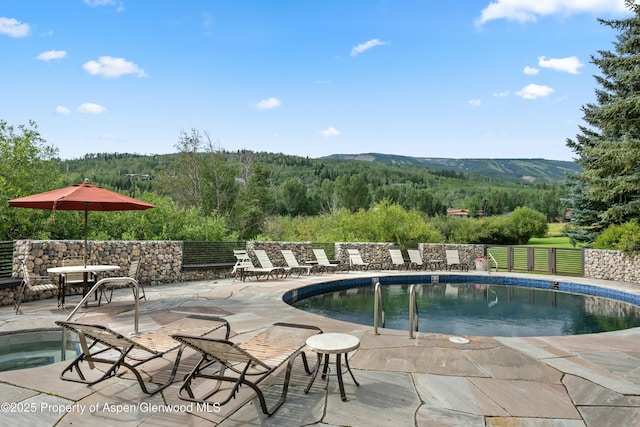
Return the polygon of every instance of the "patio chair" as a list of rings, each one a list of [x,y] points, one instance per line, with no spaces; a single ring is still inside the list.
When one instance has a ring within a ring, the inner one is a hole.
[[[152,395],[171,385],[176,375],[184,347],[181,343],[171,338],[172,333],[187,333],[195,335],[205,335],[226,326],[225,340],[229,336],[230,330],[228,321],[214,316],[192,315],[152,331],[128,337],[101,325],[62,321],[54,322],[59,326],[78,335],[82,353],[64,369],[60,375],[61,380],[93,385],[112,377],[116,375],[121,367],[126,368],[133,373],[144,393]],[[177,349],[177,351],[169,379],[152,390],[148,388],[138,367],[149,361],[163,357],[169,352]],[[87,340],[93,341],[90,345]]]
[[[103,296],[108,303],[112,302],[113,292],[114,289],[130,286],[134,294],[134,298],[142,299],[146,300],[146,296],[143,285],[138,281],[138,277],[140,268],[140,260],[138,259],[130,262],[128,275],[124,277],[133,280],[129,282],[123,281],[106,282],[108,283],[100,289],[98,305],[100,305]],[[138,285],[138,294],[136,294],[136,290],[133,284],[134,280]],[[107,291],[109,291],[109,295],[107,297]]]
[[[282,249],[281,252],[284,258],[287,265],[291,270],[292,272],[297,271],[299,277],[304,271],[308,275],[310,275],[313,268],[313,266],[309,265],[300,265],[297,260],[292,250],[286,250]]]
[[[275,278],[279,273],[283,277],[288,277],[291,272],[291,268],[287,267],[275,266],[271,261],[268,255],[265,250],[254,249],[254,252],[262,268],[272,269],[272,272],[267,277],[271,276]]]
[[[364,262],[360,254],[358,249],[347,249],[349,257],[349,262],[352,267],[362,267],[363,270],[367,270],[373,265],[378,265],[382,268],[382,262]]]
[[[308,337],[323,332],[319,327],[286,323],[277,323],[260,333],[240,344],[227,340],[176,334],[172,335],[173,338],[200,353],[202,357],[200,361],[185,379],[177,395],[185,401],[201,403],[212,403],[222,406],[234,399],[243,385],[250,387],[258,398],[262,411],[270,417],[285,401],[295,359],[301,355],[306,374],[311,374],[305,354],[302,350]],[[263,392],[259,387],[260,383],[286,363],[286,373],[279,400],[268,407]]]
[[[313,249],[314,256],[316,257],[320,271],[326,271],[330,270],[334,271],[334,272],[340,268],[340,264],[335,264],[330,262],[328,258],[324,249]]]
[[[55,284],[51,277],[47,276],[39,276],[27,271],[25,260],[20,259],[20,266],[22,273],[22,280],[15,295],[14,299],[15,315],[19,314],[21,304],[27,295],[33,295],[48,291],[54,293],[54,292],[59,293],[59,285]],[[60,304],[59,295],[58,300]]]
[[[389,249],[393,266],[398,269],[404,268],[409,269],[410,263],[407,261],[405,261],[403,256],[401,250],[397,249]]]
[[[407,252],[409,256],[410,260],[410,266],[416,269],[417,270],[421,270],[425,265],[419,250],[415,249],[408,249]]]
[[[447,269],[450,270],[453,268],[458,268],[462,271],[463,270],[468,270],[468,266],[462,263],[459,258],[459,250],[446,250]]]
[[[65,291],[70,289],[77,288],[81,288],[81,294],[84,298],[85,295],[97,281],[97,275],[91,272],[87,273],[79,272],[77,273],[64,273],[60,279],[64,281],[64,285],[60,288]],[[84,261],[83,257],[67,257],[62,259],[62,266],[84,266]],[[98,299],[98,295],[96,293],[96,300]]]

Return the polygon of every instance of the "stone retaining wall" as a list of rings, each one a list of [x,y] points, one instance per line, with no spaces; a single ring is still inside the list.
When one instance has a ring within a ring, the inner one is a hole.
[[[633,255],[626,255],[620,251],[614,250],[584,249],[584,277],[589,278],[610,280],[626,282],[640,282],[640,257]]]
[[[211,280],[230,277],[232,268],[220,268],[182,269],[182,241],[90,241],[88,264],[111,264],[120,265],[122,269],[121,275],[128,271],[130,259],[141,259],[141,266],[138,280],[144,287],[165,283],[176,283],[195,280]],[[14,276],[21,276],[18,272],[18,259],[25,259],[28,270],[37,275],[46,275],[48,268],[61,266],[63,257],[82,257],[84,242],[75,240],[41,241],[22,240],[15,243]],[[585,249],[584,277],[629,282],[640,282],[640,258],[636,256],[627,256],[618,251],[606,250]],[[315,259],[312,242],[279,242],[249,241],[247,245],[247,249],[255,265],[260,265],[253,254],[253,249],[264,249],[275,266],[286,266],[280,250],[291,249],[300,264]],[[393,268],[389,251],[394,245],[390,243],[346,242],[335,242],[334,258],[348,266],[349,261],[347,249],[353,248],[358,249],[365,262],[382,263],[383,270]],[[445,249],[459,250],[460,261],[471,269],[475,270],[474,258],[484,255],[484,245],[442,244],[428,244],[424,243],[419,245],[419,250],[427,267],[436,259],[443,262],[439,267],[444,267],[446,259]],[[0,289],[0,305],[12,304],[17,287]],[[30,299],[56,297],[54,293],[43,295],[31,295]]]

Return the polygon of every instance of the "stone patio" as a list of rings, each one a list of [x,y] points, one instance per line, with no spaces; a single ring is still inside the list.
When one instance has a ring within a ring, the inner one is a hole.
[[[62,426],[73,425],[112,426],[202,426],[209,425],[232,426],[365,426],[429,426],[614,427],[640,425],[640,328],[601,334],[553,337],[468,337],[469,344],[459,344],[449,341],[450,336],[418,332],[412,340],[406,331],[382,329],[375,336],[371,327],[333,320],[300,311],[285,304],[281,297],[287,290],[319,282],[348,278],[413,273],[385,271],[303,276],[278,280],[241,282],[232,280],[189,282],[145,288],[148,300],[141,303],[140,330],[150,330],[169,323],[191,313],[208,313],[225,317],[231,323],[233,340],[245,340],[277,321],[313,324],[327,331],[351,333],[361,339],[361,347],[350,355],[350,365],[361,386],[355,386],[347,374],[344,379],[348,402],[341,401],[335,376],[316,380],[309,393],[303,393],[308,379],[300,365],[296,366],[286,402],[273,417],[266,417],[245,388],[233,402],[220,408],[198,407],[177,398],[178,382],[152,397],[143,394],[134,378],[127,373],[92,386],[62,381],[58,377],[66,361],[31,369],[0,373],[0,401],[4,403],[0,416],[1,426]],[[12,307],[0,307],[0,332],[55,327],[54,320],[64,320],[71,310],[57,309],[55,299],[23,303],[24,314],[14,315]],[[119,290],[112,303],[80,310],[74,320],[103,324],[122,333],[133,332],[131,291]],[[146,371],[150,378],[159,382],[173,361],[168,357],[152,363]],[[574,279],[636,293],[640,291],[628,283]],[[186,352],[179,372],[185,374],[196,361],[195,354]],[[280,392],[274,387],[267,390],[267,398]]]

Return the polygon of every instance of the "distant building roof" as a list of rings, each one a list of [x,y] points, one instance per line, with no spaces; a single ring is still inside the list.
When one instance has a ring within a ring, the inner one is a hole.
[[[466,209],[447,209],[447,215],[450,217],[468,217],[468,210]]]

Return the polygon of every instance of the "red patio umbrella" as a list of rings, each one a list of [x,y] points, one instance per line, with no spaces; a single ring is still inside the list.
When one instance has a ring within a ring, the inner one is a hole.
[[[140,200],[109,190],[91,184],[85,179],[84,183],[7,201],[11,207],[15,207],[51,210],[53,216],[56,210],[72,210],[85,212],[84,247],[84,263],[86,267],[87,260],[88,211],[109,211],[142,210],[156,207],[155,206]]]

